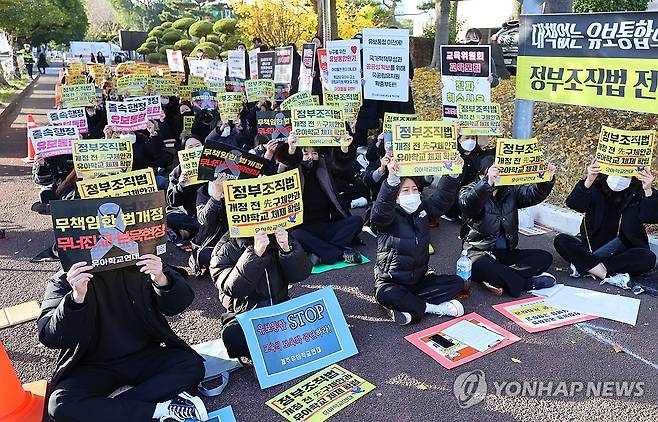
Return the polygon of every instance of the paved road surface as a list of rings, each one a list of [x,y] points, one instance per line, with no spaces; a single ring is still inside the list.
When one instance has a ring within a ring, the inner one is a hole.
[[[456,369],[446,370],[403,339],[406,335],[441,322],[446,318],[429,317],[415,326],[399,327],[388,321],[384,312],[373,300],[372,268],[371,264],[312,277],[291,291],[292,297],[331,285],[336,292],[359,349],[359,354],[340,364],[376,385],[375,390],[333,418],[337,421],[429,421],[457,419],[487,421],[523,420],[543,422],[549,420],[658,420],[658,394],[657,299],[643,296],[638,324],[635,328],[601,318],[588,325],[571,326],[536,334],[529,334],[492,309],[491,305],[508,300],[496,297],[476,286],[465,306],[467,312],[475,311],[521,337],[522,341]],[[45,123],[45,113],[53,104],[54,75],[42,76],[9,123],[0,128],[0,191],[2,195],[0,225],[7,230],[7,238],[0,241],[0,305],[4,307],[30,300],[41,300],[46,279],[57,270],[56,264],[30,264],[28,260],[51,243],[51,218],[28,211],[39,190],[31,181],[30,168],[19,160],[25,155],[25,118],[31,112],[39,123]],[[496,395],[493,383],[504,381],[644,381],[644,396],[637,398],[589,398],[584,396],[543,398],[515,397]],[[238,421],[276,420],[274,413],[264,405],[265,401],[291,386],[293,382],[263,391],[259,389],[252,367],[248,366],[232,376],[230,384],[220,398],[207,401],[209,410],[232,404]],[[23,382],[48,378],[53,370],[56,353],[41,346],[37,341],[34,322],[0,330],[0,336]],[[218,319],[222,311],[215,288],[209,281],[192,279],[190,283],[196,292],[196,299],[187,311],[170,321],[176,332],[189,342],[194,343],[210,340],[218,335]],[[453,394],[453,383],[459,374],[477,369],[484,371],[490,388],[483,402],[468,409],[461,409]],[[429,264],[439,272],[452,271],[458,255],[457,225],[443,222],[442,227],[433,231],[435,253]],[[553,252],[551,234],[538,237],[521,239],[521,246],[547,249]],[[600,287],[593,281],[571,282],[564,273],[553,269],[563,282],[618,294],[617,289]],[[374,257],[375,239],[364,233],[367,245],[361,249],[370,258]],[[185,256],[174,248],[169,248],[171,263],[185,265]],[[620,343],[630,353],[614,353],[609,343]],[[564,261],[556,259],[556,268],[567,267]]]

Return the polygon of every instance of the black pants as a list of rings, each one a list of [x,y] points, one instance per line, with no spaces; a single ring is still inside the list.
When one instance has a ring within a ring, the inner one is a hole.
[[[328,264],[332,264],[339,260],[342,256],[344,249],[350,245],[355,237],[362,231],[363,225],[363,219],[358,216],[351,216],[343,219],[327,223],[305,224],[292,230],[292,234],[300,243],[307,253],[312,253],[320,257],[323,263]]]
[[[417,322],[421,320],[425,312],[427,303],[438,304],[448,301],[455,298],[459,292],[463,290],[465,285],[463,279],[455,275],[445,275],[427,274],[421,282],[415,285],[405,285],[394,283],[384,283],[377,286],[375,296],[378,303],[387,308],[409,313],[412,317],[412,322]]]
[[[564,234],[558,234],[554,241],[554,246],[557,252],[568,262],[572,263],[581,274],[586,274],[593,268],[602,263],[606,267],[608,276],[610,276],[620,273],[628,273],[630,276],[643,274],[652,270],[656,262],[656,256],[649,248],[636,248],[624,249],[610,255],[606,254],[601,256],[595,252],[593,253],[589,251],[588,246],[575,236]]]
[[[524,250],[514,249],[509,251],[504,250],[496,251],[492,255],[479,251],[472,251],[471,257],[472,261],[472,277],[474,281],[485,282],[504,289],[511,297],[519,297],[525,287],[527,279],[545,272],[552,265],[553,257],[548,251],[531,249]]]
[[[175,210],[173,211],[169,211],[166,216],[167,227],[171,228],[175,230],[185,230],[191,233],[193,237],[198,231],[200,226],[196,216],[191,216],[181,211]]]
[[[246,357],[251,358],[250,354],[244,333],[234,314],[232,313],[226,313],[221,316],[221,322],[222,326],[220,334],[226,348],[228,356],[232,358]]]
[[[197,386],[204,376],[204,367],[202,358],[195,353],[177,349],[154,346],[119,361],[102,364],[79,364],[55,386],[48,402],[48,415],[59,422],[79,422],[93,421],[100,422],[133,421],[138,422],[151,421],[156,403],[170,400],[186,389]],[[113,398],[107,398],[113,391],[124,385],[132,385],[133,388]]]
[[[25,66],[28,74],[31,80],[32,78],[33,80],[33,63],[25,63]]]

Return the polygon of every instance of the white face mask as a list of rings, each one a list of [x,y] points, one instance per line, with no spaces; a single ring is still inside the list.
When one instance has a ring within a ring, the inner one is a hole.
[[[134,134],[124,134],[120,136],[120,138],[127,139],[129,139],[132,145],[133,144],[136,142],[136,135]]]
[[[477,143],[476,139],[471,138],[467,138],[463,140],[460,143],[463,149],[468,152],[473,151]]]
[[[419,193],[413,193],[409,194],[399,195],[399,204],[403,209],[406,212],[410,214],[414,213],[417,210],[421,203],[421,198]]]
[[[161,98],[161,104],[164,105],[168,105],[170,100],[168,99],[170,98]]]
[[[223,130],[221,136],[222,137],[228,137],[230,134],[231,130],[229,126],[226,126]]]
[[[630,186],[631,180],[630,178],[618,176],[608,176],[606,181],[610,189],[615,192],[619,192],[624,190]]]
[[[215,192],[215,186],[213,182],[214,181],[209,181],[208,184],[208,190],[209,196],[213,196]]]

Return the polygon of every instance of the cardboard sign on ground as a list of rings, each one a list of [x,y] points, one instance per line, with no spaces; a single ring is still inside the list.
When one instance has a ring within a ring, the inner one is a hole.
[[[28,321],[35,320],[40,314],[40,307],[37,301],[30,301],[21,304],[1,309],[0,310],[0,328],[4,328]]]
[[[589,320],[596,319],[596,316],[588,315],[577,312],[560,309],[547,305],[544,298],[538,297],[534,297],[525,299],[493,305],[493,308],[507,317],[526,331],[532,333],[548,330]]]

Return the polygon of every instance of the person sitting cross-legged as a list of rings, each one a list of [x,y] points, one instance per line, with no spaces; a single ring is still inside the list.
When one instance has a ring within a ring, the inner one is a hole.
[[[197,386],[204,376],[204,360],[171,329],[164,317],[179,314],[192,302],[194,295],[185,278],[179,271],[162,263],[158,256],[148,254],[140,257],[136,265],[91,273],[93,267],[84,262],[74,263],[67,272],[60,271],[48,281],[39,319],[37,323],[40,342],[50,348],[60,350],[47,407],[49,416],[58,421],[92,421],[103,422],[130,421],[141,422],[156,419],[162,421],[183,421],[187,418],[207,420],[207,412],[201,400],[186,393],[184,390]],[[107,397],[124,385],[133,387],[111,398]]]
[[[411,177],[398,177],[399,165],[393,158],[387,165],[389,175],[382,185],[377,198],[373,205],[371,217],[372,224],[377,230],[377,257],[375,269],[376,300],[387,309],[392,319],[401,325],[420,321],[426,313],[451,316],[461,316],[464,312],[462,304],[453,298],[466,287],[463,279],[455,275],[438,275],[428,271],[430,235],[429,217],[438,218],[452,205],[461,177],[443,176],[440,180],[437,188],[429,198],[421,200],[418,181]]]

